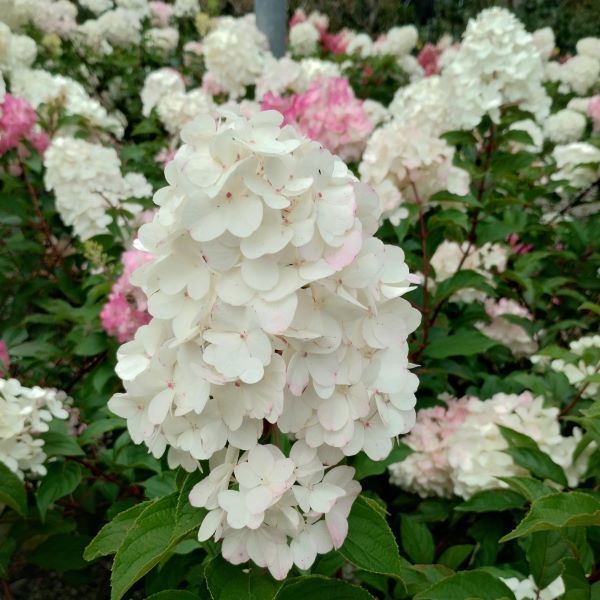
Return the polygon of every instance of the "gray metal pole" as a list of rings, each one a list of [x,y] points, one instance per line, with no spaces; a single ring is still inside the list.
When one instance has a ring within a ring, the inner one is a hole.
[[[254,9],[256,17],[256,21],[258,29],[265,34],[268,39],[271,51],[275,57],[280,58],[285,54],[285,50],[287,29],[287,0],[254,0]]]

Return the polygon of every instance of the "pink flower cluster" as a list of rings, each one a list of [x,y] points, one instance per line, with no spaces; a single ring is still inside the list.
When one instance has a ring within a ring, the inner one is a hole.
[[[441,69],[438,61],[443,51],[443,49],[431,43],[426,43],[418,54],[417,59],[418,62],[424,70],[425,78],[439,73]]]
[[[524,254],[531,252],[535,247],[531,244],[527,244],[520,241],[519,235],[515,233],[511,233],[506,238],[511,248],[514,253],[519,255]]]
[[[123,273],[113,286],[107,302],[100,313],[100,317],[102,326],[108,334],[116,337],[120,343],[131,340],[138,328],[150,322],[150,316],[147,310],[147,298],[141,290],[131,284],[130,277],[137,268],[152,260],[152,254],[137,250],[128,250],[122,255]]]
[[[338,155],[347,162],[358,161],[368,138],[374,127],[364,108],[362,100],[357,99],[347,79],[342,77],[315,79],[306,92],[283,97],[269,92],[263,98],[261,110],[277,110],[284,116],[284,124],[291,124],[309,138],[319,142],[328,150]]]
[[[8,352],[7,344],[4,340],[0,340],[0,377],[4,377],[8,374],[8,370],[10,366],[10,360]]]
[[[152,21],[152,26],[163,27],[167,27],[171,18],[174,13],[174,6],[158,0],[148,2],[151,13]]]
[[[0,156],[15,148],[25,151],[21,144],[26,139],[39,153],[43,153],[49,145],[49,137],[42,131],[34,131],[33,129],[37,121],[37,117],[33,108],[25,99],[6,93],[0,104]]]
[[[592,119],[593,125],[593,132],[600,132],[600,95],[596,95],[590,99],[587,105],[587,110],[588,116]]]

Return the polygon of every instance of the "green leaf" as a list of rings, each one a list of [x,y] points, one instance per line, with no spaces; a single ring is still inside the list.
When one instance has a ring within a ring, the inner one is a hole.
[[[497,343],[476,330],[470,330],[464,329],[455,334],[439,339],[433,340],[424,351],[424,355],[430,358],[441,359],[452,356],[471,356],[484,352]]]
[[[501,489],[487,490],[475,494],[468,500],[455,507],[455,510],[459,512],[473,512],[477,513],[492,512],[499,512],[523,507],[524,499],[522,495],[511,490]]]
[[[85,560],[91,561],[99,557],[116,553],[126,534],[140,515],[151,503],[151,501],[145,501],[130,508],[120,513],[111,521],[103,526],[97,534],[85,549],[83,556]]]
[[[178,498],[177,494],[172,494],[156,501],[147,506],[137,518],[125,536],[115,556],[111,577],[111,600],[119,600],[131,586],[158,564],[170,547],[175,520],[175,511]]]
[[[561,467],[557,464],[546,454],[537,448],[521,447],[513,447],[505,450],[513,459],[516,464],[528,470],[534,475],[542,479],[549,479],[558,483],[563,486],[567,487],[568,483],[565,474]]]
[[[345,558],[356,566],[367,571],[394,576],[398,574],[400,566],[400,557],[398,547],[393,534],[379,508],[375,502],[361,495],[356,500],[353,505],[348,519],[349,529],[347,538],[339,551]]]
[[[539,531],[552,530],[567,527],[585,526],[584,527],[600,525],[600,501],[588,494],[580,492],[563,492],[541,497],[533,502],[529,512],[513,531],[501,538],[501,542],[507,541]]]
[[[591,587],[586,577],[584,570],[579,562],[573,558],[566,558],[561,561],[563,568],[562,577],[565,588],[565,592],[562,598],[570,600],[591,600]]]
[[[27,496],[23,482],[4,464],[0,461],[0,504],[5,504],[14,510],[20,515],[24,517],[27,515]]]
[[[175,482],[176,474],[172,471],[168,471],[155,475],[145,480],[141,485],[145,489],[147,498],[151,499],[161,497],[170,494],[177,490],[177,487]]]
[[[239,566],[234,566],[219,556],[210,562],[205,571],[206,583],[213,600],[270,600],[275,599],[284,582],[275,580],[264,570],[255,568],[245,569]]]
[[[73,492],[77,487],[81,481],[83,476],[83,468],[78,463],[67,461],[59,461],[51,463],[48,467],[48,471],[40,483],[36,496],[37,505],[41,515],[42,520],[44,520],[48,507],[57,500]]]
[[[531,535],[526,554],[530,569],[538,588],[542,589],[546,587],[556,579],[561,573],[563,568],[560,562],[561,559],[571,554],[570,547],[557,531],[541,531]]]
[[[530,437],[526,435],[516,431],[510,428],[500,425],[499,429],[503,437],[510,446],[523,447],[527,447],[537,449],[538,447],[536,442]]]
[[[377,475],[384,473],[389,465],[403,461],[413,451],[405,444],[399,441],[394,446],[387,458],[381,461],[373,461],[363,452],[359,453],[354,459],[352,466],[356,469],[355,479],[360,480],[370,476]]]
[[[107,337],[105,333],[96,332],[82,338],[75,346],[73,349],[73,354],[80,356],[94,356],[101,353],[107,349]]]
[[[84,456],[85,454],[74,438],[64,433],[56,431],[47,431],[39,436],[44,440],[44,451],[48,457],[59,456]]]
[[[443,134],[440,137],[448,142],[449,144],[454,145],[462,144],[469,145],[474,145],[478,142],[471,132],[465,131],[451,131]]]
[[[126,420],[119,417],[111,417],[102,419],[92,422],[82,433],[79,437],[78,440],[81,445],[85,445],[90,443],[103,434],[117,429],[126,428]]]
[[[453,569],[458,568],[466,559],[470,555],[474,548],[474,544],[463,544],[449,547],[443,552],[438,561],[441,564]]]
[[[163,591],[153,594],[145,599],[147,600],[201,600],[200,596],[188,591],[184,590],[163,590]]]
[[[16,548],[17,544],[15,539],[11,537],[3,537],[2,542],[0,545],[0,579],[6,579],[11,558]]]
[[[401,535],[402,547],[412,561],[419,564],[428,564],[433,562],[435,547],[432,535],[428,528],[425,524],[418,522],[415,518],[405,515],[401,515]]]
[[[90,538],[84,536],[69,534],[59,534],[50,537],[43,541],[28,557],[29,561],[47,570],[61,572],[81,569],[88,565],[83,558],[83,552]]]
[[[512,489],[531,502],[549,494],[556,493],[556,490],[539,481],[529,477],[499,477],[498,479],[506,483]]]
[[[530,134],[523,130],[519,129],[512,129],[502,134],[502,141],[506,142],[510,141],[525,145],[533,145],[533,141]]]
[[[365,590],[361,588],[339,579],[330,579],[320,576],[312,575],[292,579],[287,582],[285,586],[277,596],[277,600],[373,600],[373,596]]]
[[[441,282],[437,287],[434,298],[434,304],[439,304],[460,290],[467,288],[473,288],[482,290],[493,294],[493,289],[486,278],[481,274],[471,270],[465,269],[458,272]]]
[[[514,594],[501,580],[484,571],[478,570],[457,573],[436,583],[426,590],[416,595],[413,600],[515,600]]]
[[[495,175],[514,174],[523,169],[529,167],[536,157],[535,155],[527,152],[521,152],[513,153],[497,151],[493,155],[490,166],[491,170]]]
[[[187,485],[184,485],[181,491],[169,495],[152,502],[144,509],[127,532],[115,555],[111,579],[111,600],[119,600],[133,584],[171,553],[181,540],[197,529],[207,511],[196,509],[190,505],[187,498],[190,486],[197,474],[190,474],[186,479]]]

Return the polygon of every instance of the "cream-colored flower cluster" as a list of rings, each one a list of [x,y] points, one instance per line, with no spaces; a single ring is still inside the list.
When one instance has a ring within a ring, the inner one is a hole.
[[[29,388],[22,385],[15,379],[0,379],[0,461],[21,478],[27,474],[43,475],[47,472],[44,463],[47,457],[43,450],[44,442],[38,435],[49,430],[48,424],[53,419],[65,419],[69,416],[65,406],[68,399],[64,392],[53,389],[44,389],[37,386]]]
[[[467,499],[479,491],[507,487],[499,478],[526,475],[527,471],[516,464],[505,450],[509,447],[499,427],[505,427],[532,438],[541,450],[563,469],[570,487],[576,486],[585,473],[589,457],[595,446],[590,446],[576,458],[575,450],[582,437],[581,429],[574,428],[570,436],[562,435],[557,417],[559,410],[554,407],[545,407],[542,396],[535,398],[529,391],[518,394],[497,393],[487,400],[469,396],[459,399],[447,398],[447,407],[436,407],[419,411],[415,428],[402,440],[414,451],[405,460],[389,467],[392,483],[423,497],[434,496],[449,497],[453,495]]]
[[[191,122],[181,131],[184,144],[165,171],[169,186],[156,193],[155,202],[160,207],[152,223],[141,227],[138,245],[155,257],[131,278],[146,294],[152,321],[119,350],[117,370],[127,391],[110,399],[109,408],[126,419],[133,442],[146,444],[156,457],[168,450],[169,465],[194,470],[202,459],[212,459],[211,474],[191,496],[193,503],[211,510],[200,535],[223,538],[223,555],[234,563],[251,559],[267,566],[278,579],[285,576],[293,562],[306,569],[318,554],[340,546],[347,530],[346,516],[358,489],[349,467],[332,467],[345,456],[364,451],[375,461],[388,455],[395,435],[407,432],[413,424],[417,378],[409,371],[407,337],[417,326],[421,315],[401,296],[411,288],[402,250],[373,238],[378,222],[378,199],[354,177],[341,160],[288,127],[281,128],[281,115],[263,111],[249,120],[226,112],[217,120],[207,115]],[[288,459],[275,447],[258,444],[264,433],[278,430],[297,440]]]

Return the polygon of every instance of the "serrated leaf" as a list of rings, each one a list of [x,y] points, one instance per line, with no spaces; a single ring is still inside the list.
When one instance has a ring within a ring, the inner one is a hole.
[[[562,597],[569,600],[591,600],[592,596],[592,589],[586,577],[583,567],[578,561],[573,558],[564,558],[561,562],[563,568],[562,573],[562,579],[565,587],[565,591]]]
[[[83,468],[78,463],[67,461],[59,461],[49,464],[47,473],[42,479],[36,494],[36,499],[42,520],[44,520],[48,507],[57,500],[73,492],[77,487],[81,481],[83,476]]]
[[[476,493],[468,500],[455,507],[455,510],[459,512],[473,512],[477,513],[492,512],[499,512],[523,507],[525,501],[523,496],[519,493],[510,490],[502,489],[496,489],[494,490],[486,490]]]
[[[428,589],[416,595],[413,600],[516,600],[513,592],[499,579],[484,571],[478,570],[457,573],[436,583]]]
[[[505,450],[513,459],[516,464],[526,469],[532,474],[542,479],[549,479],[558,483],[562,486],[567,487],[568,483],[565,475],[563,469],[546,454],[537,448],[523,447],[512,447]]]
[[[347,538],[339,551],[345,558],[356,566],[367,571],[394,576],[398,574],[400,566],[400,557],[398,547],[393,534],[379,508],[374,505],[374,501],[360,495],[353,504],[348,520],[349,529]]]
[[[115,556],[111,578],[111,600],[120,600],[130,587],[173,551],[180,541],[197,529],[207,511],[194,508],[190,506],[187,499],[190,483],[181,490],[152,502],[142,511],[126,534]],[[190,475],[185,481],[191,481]]]
[[[85,549],[83,556],[85,560],[91,561],[99,557],[116,553],[127,533],[141,513],[150,505],[152,501],[145,501],[117,514],[113,520],[104,525]]]
[[[430,358],[441,359],[452,356],[470,356],[484,352],[493,346],[497,343],[476,330],[470,330],[464,329],[455,334],[447,336],[433,341],[425,348],[424,355]]]
[[[512,477],[499,477],[499,479],[507,484],[512,489],[531,502],[548,494],[557,493],[556,490],[539,481],[529,477],[523,477],[516,476]]]
[[[44,451],[48,457],[59,456],[84,456],[85,454],[74,438],[64,433],[56,431],[47,431],[39,436],[44,440]]]
[[[413,562],[419,564],[428,564],[433,562],[435,547],[432,535],[427,526],[410,516],[401,515],[401,540],[403,549]]]
[[[27,496],[23,482],[5,465],[0,462],[0,504],[5,504],[14,510],[20,515],[24,517],[27,515]]]
[[[569,546],[557,531],[541,531],[531,535],[526,553],[527,558],[531,572],[539,589],[545,588],[557,578],[561,573],[563,568],[560,562],[561,559],[571,554]]]
[[[563,492],[541,497],[533,502],[529,512],[514,530],[499,540],[504,542],[539,531],[552,530],[565,527],[590,526],[600,525],[600,501],[588,494],[580,492]]]
[[[239,566],[232,565],[219,556],[211,561],[206,568],[205,574],[207,586],[213,600],[271,600],[275,598],[283,585],[283,581],[276,581],[264,570],[253,567],[249,569]]]
[[[276,600],[319,600],[323,599],[338,600],[373,600],[373,596],[364,589],[339,579],[331,579],[315,575],[308,576],[291,579],[279,593]]]

